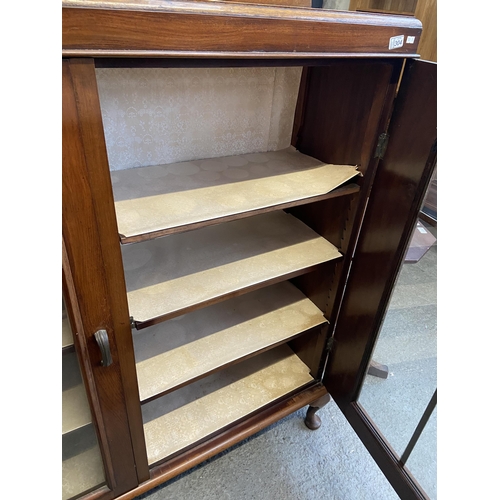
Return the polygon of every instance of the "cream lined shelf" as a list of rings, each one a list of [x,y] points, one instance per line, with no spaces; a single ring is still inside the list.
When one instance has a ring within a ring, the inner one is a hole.
[[[76,353],[72,352],[63,354],[62,367],[62,435],[67,434],[92,423],[92,419],[85,389],[80,374]]]
[[[142,407],[148,461],[151,465],[203,439],[272,402],[306,385],[314,380],[309,369],[294,353],[287,345],[282,345],[237,364],[144,405]]]
[[[185,315],[134,333],[134,345],[140,398],[143,402],[187,383],[191,382],[224,366],[291,338],[327,322],[320,310],[296,288],[290,282],[283,282]]]
[[[189,161],[157,166],[149,166],[113,171],[111,174],[118,227],[122,243],[130,243],[152,238],[190,228],[194,225],[269,208],[304,200],[329,193],[359,174],[355,166],[326,164],[299,152],[291,146],[283,150]]]
[[[62,499],[67,500],[95,488],[101,483],[104,483],[104,476],[102,468],[102,460],[100,450],[97,442],[93,447],[62,462],[62,476],[63,480],[62,491]]]
[[[293,216],[280,211],[276,211],[248,218],[143,242],[139,244],[122,246],[122,253],[126,279],[129,310],[138,329],[219,301],[275,283],[312,270],[322,263],[342,257],[337,248]]]

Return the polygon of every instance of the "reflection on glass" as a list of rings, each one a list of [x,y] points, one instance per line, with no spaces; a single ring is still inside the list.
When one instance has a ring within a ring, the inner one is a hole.
[[[437,268],[437,232],[435,228],[419,222],[407,252],[405,261],[399,274],[373,356],[372,361],[388,366],[388,378],[367,375],[359,399],[360,403],[398,455],[403,453],[429,402],[437,386]],[[419,475],[415,469],[415,476]]]
[[[431,500],[437,499],[437,408],[434,410],[407,461],[406,466],[410,472],[424,490]]]
[[[88,401],[80,371],[76,354],[73,347],[73,338],[64,302],[63,303],[62,328],[62,476],[62,499],[66,500],[96,488],[105,482],[102,460],[92,420]]]

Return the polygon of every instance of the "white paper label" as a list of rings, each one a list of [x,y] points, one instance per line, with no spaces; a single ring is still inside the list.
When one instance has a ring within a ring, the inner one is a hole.
[[[402,47],[404,43],[404,35],[398,35],[400,36],[395,36],[390,38],[389,43],[389,50],[396,49]]]
[[[407,36],[406,43],[411,44],[413,44],[415,40],[415,36]]]

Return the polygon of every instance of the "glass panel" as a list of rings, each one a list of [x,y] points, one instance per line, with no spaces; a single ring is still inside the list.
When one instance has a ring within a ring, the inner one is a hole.
[[[415,478],[427,494],[431,500],[437,499],[437,410],[435,408],[422,432],[406,463],[407,468]]]
[[[75,497],[92,490],[105,483],[105,477],[101,455],[86,393],[73,343],[73,339],[65,305],[63,300],[62,321],[62,342],[63,346],[62,357],[62,499],[66,500]]]
[[[388,367],[388,377],[373,375],[373,368],[366,376],[359,401],[396,452],[401,455],[405,449],[423,413],[437,386],[437,267],[437,229],[419,220],[416,227],[394,289],[386,315],[372,359],[372,367],[379,363]]]

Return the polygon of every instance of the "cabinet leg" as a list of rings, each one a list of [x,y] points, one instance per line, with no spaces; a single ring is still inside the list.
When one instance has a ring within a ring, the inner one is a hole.
[[[326,394],[317,400],[312,402],[307,411],[305,419],[305,424],[309,429],[314,430],[318,429],[321,425],[321,419],[316,413],[319,409],[325,406],[330,400],[330,395]]]

